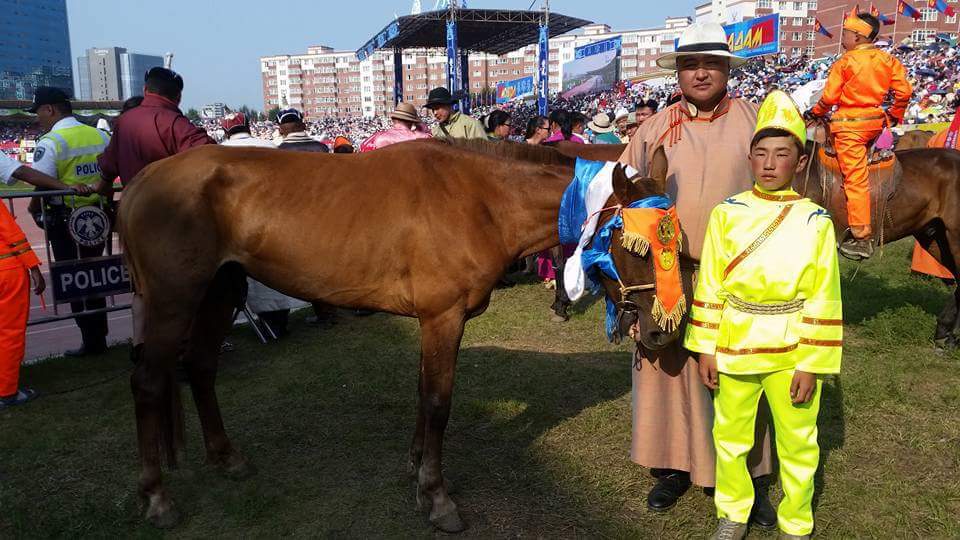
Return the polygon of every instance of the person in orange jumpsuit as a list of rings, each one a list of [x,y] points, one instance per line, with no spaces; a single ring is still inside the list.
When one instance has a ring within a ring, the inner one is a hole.
[[[879,136],[886,126],[893,127],[902,121],[912,94],[912,88],[907,79],[905,68],[895,57],[873,46],[880,29],[880,22],[869,13],[849,14],[844,21],[841,41],[846,53],[832,65],[821,99],[808,113],[810,117],[825,117],[836,107],[830,118],[830,128],[844,182],[851,237],[841,244],[840,251],[844,255],[857,261],[872,256],[873,248],[868,170],[868,145]],[[882,105],[891,90],[894,95],[893,104],[885,114]]]
[[[41,295],[46,285],[39,269],[40,261],[32,250],[24,233],[5,206],[0,204],[0,410],[29,401],[38,395],[33,389],[19,388],[19,369],[24,356],[26,327],[29,310],[29,288],[32,279],[35,294]],[[12,178],[21,179],[35,172],[4,156],[0,156],[0,182],[9,184]],[[30,178],[36,183],[57,187],[52,181],[58,183],[54,178]]]
[[[911,270],[943,279],[954,279],[953,273],[944,266],[937,260],[917,242],[915,244],[912,259]],[[928,148],[947,148],[960,149],[960,139],[955,135],[951,137],[947,137],[951,131],[957,132],[960,131],[960,111],[957,112],[950,127],[939,132],[930,139],[927,144]],[[948,138],[953,142],[948,147]]]

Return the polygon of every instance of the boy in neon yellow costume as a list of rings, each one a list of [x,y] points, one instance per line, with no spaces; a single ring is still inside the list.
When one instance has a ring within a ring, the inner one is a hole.
[[[705,385],[714,390],[715,420],[713,431],[717,455],[715,502],[720,523],[714,538],[743,538],[755,494],[745,459],[752,445],[757,407],[761,392],[766,395],[773,417],[784,497],[777,512],[781,538],[808,538],[813,529],[812,499],[819,456],[816,425],[821,395],[822,375],[838,373],[841,365],[842,313],[835,233],[831,218],[825,210],[791,189],[793,178],[806,167],[806,127],[790,96],[776,90],[767,97],[759,112],[749,157],[755,182],[752,190],[731,197],[713,209],[707,229],[691,316],[685,336],[685,347],[700,354],[699,371]]]

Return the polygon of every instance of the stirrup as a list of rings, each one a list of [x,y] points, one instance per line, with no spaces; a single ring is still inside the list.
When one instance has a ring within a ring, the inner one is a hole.
[[[845,232],[842,240],[839,246],[839,251],[841,255],[848,259],[855,261],[861,261],[870,258],[873,254],[875,249],[872,237],[864,239],[858,239],[853,236],[852,230],[848,228]]]

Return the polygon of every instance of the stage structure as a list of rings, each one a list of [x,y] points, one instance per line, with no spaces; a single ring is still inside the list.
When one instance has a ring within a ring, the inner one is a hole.
[[[358,60],[363,61],[379,49],[394,49],[394,92],[395,104],[403,100],[402,53],[404,49],[423,48],[445,48],[447,53],[447,77],[449,90],[459,99],[460,109],[469,114],[469,68],[467,58],[469,52],[502,55],[539,42],[539,52],[537,89],[540,112],[545,115],[549,92],[548,67],[549,39],[587,25],[590,21],[549,12],[549,2],[544,1],[544,8],[539,11],[472,9],[461,7],[462,1],[449,0],[445,9],[398,17],[385,27],[356,52]]]

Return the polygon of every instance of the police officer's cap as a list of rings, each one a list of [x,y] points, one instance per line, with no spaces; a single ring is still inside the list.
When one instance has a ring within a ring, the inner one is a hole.
[[[26,110],[31,113],[36,113],[40,106],[47,105],[51,105],[63,103],[69,103],[70,99],[68,95],[60,88],[45,86],[37,87],[34,93],[32,106]]]

